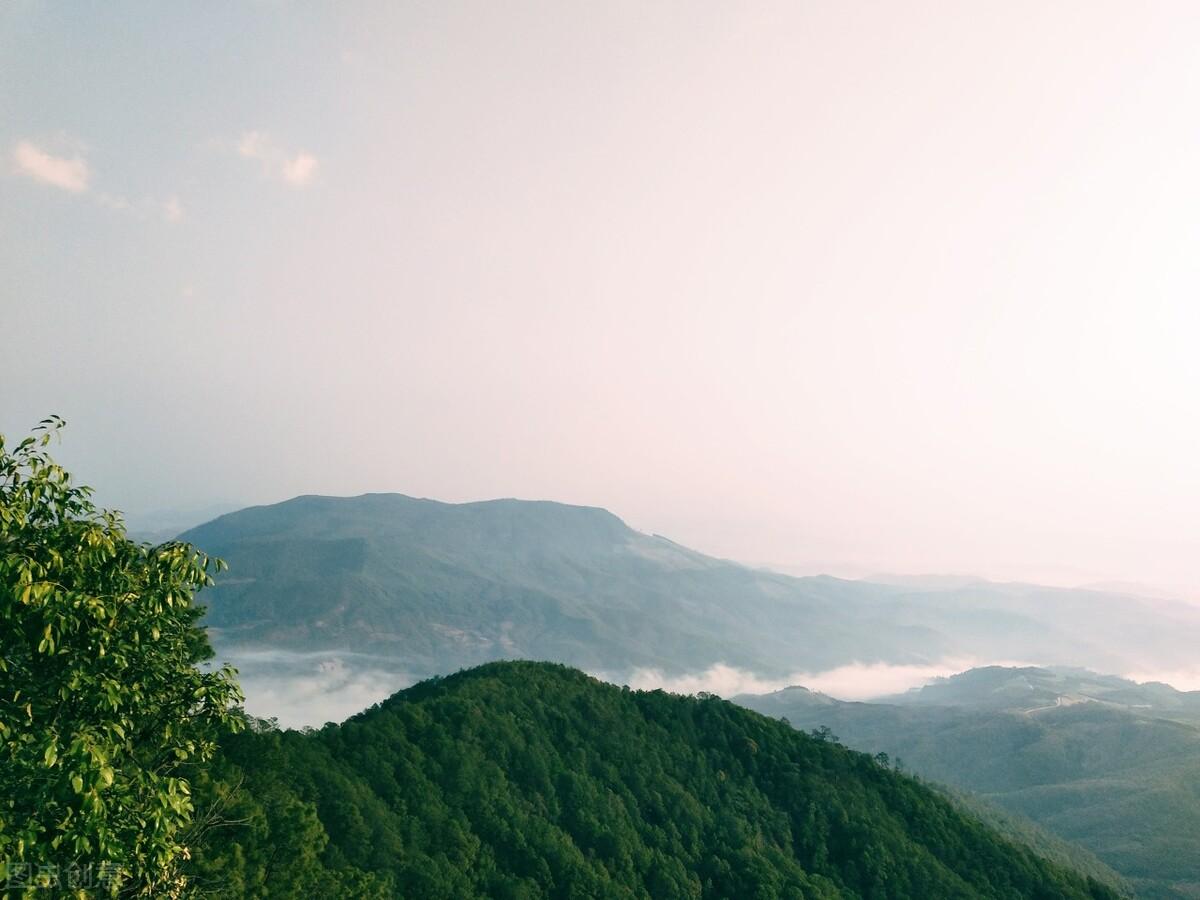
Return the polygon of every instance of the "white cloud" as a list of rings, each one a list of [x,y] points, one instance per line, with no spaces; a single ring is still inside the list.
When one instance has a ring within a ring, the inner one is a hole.
[[[18,172],[35,180],[72,192],[83,192],[88,189],[90,173],[86,160],[79,156],[68,158],[55,156],[43,150],[28,140],[22,140],[13,148],[12,157]]]
[[[740,694],[765,694],[791,686],[802,686],[842,700],[866,700],[903,692],[928,683],[940,677],[946,677],[982,665],[1023,666],[1030,662],[998,661],[988,662],[972,659],[947,659],[934,664],[914,665],[896,665],[884,663],[856,663],[818,672],[798,671],[783,678],[771,679],[762,678],[754,673],[723,664],[717,664],[702,672],[677,676],[667,676],[658,669],[635,669],[624,682],[633,688],[647,690],[660,688],[673,693],[694,694],[703,691],[727,698]],[[609,674],[599,674],[601,679],[616,682],[623,681]]]
[[[242,157],[260,162],[267,173],[296,186],[303,186],[309,183],[315,175],[319,163],[316,157],[304,150],[293,153],[286,151],[274,142],[266,132],[250,131],[243,134],[236,143],[236,151]]]
[[[929,683],[938,678],[947,677],[977,666],[987,664],[977,660],[950,660],[930,665],[892,665],[884,663],[852,664],[817,673],[796,673],[797,684],[842,700],[866,700],[903,692]],[[1001,665],[1020,665],[1020,663],[1004,662]]]
[[[129,214],[144,220],[160,217],[169,222],[179,222],[183,216],[183,206],[174,194],[164,200],[148,197],[133,201],[126,196],[92,188],[90,167],[85,159],[77,154],[69,158],[51,154],[27,139],[15,144],[11,156],[17,173],[43,183],[75,193],[87,193],[96,204],[106,209]]]
[[[660,670],[648,668],[635,669],[625,680],[608,674],[597,674],[603,680],[626,683],[632,688],[640,690],[660,689],[679,694],[713,693],[726,698],[739,694],[761,694],[778,690],[798,682],[788,679],[763,679],[753,673],[720,663],[702,672],[677,676],[667,676]]]
[[[244,134],[237,143],[237,152],[245,158],[262,159],[270,152],[270,145],[265,135],[260,132],[252,131]]]
[[[94,191],[91,196],[98,205],[107,209],[129,214],[140,220],[147,221],[160,219],[169,223],[181,222],[184,216],[184,210],[181,202],[177,196],[172,195],[164,199],[149,197],[133,200],[125,196],[101,191]]]
[[[252,715],[277,718],[282,727],[319,726],[329,721],[340,721],[371,706],[412,683],[414,679],[408,674],[388,668],[388,660],[344,650],[305,653],[269,648],[238,647],[219,650],[220,658],[235,665],[239,671],[239,681],[245,696],[245,708]]]
[[[285,162],[282,168],[283,178],[293,184],[302,185],[308,183],[315,173],[317,166],[317,159],[308,153],[301,153],[292,159]]]

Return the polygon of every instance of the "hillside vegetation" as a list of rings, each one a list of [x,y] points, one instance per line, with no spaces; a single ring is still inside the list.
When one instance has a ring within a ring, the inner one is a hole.
[[[869,752],[884,752],[924,777],[972,791],[1088,849],[1134,884],[1140,897],[1178,899],[1200,897],[1200,729],[1193,725],[1196,694],[1074,670],[987,667],[958,675],[882,703],[844,703],[796,687],[761,697],[743,696],[736,701],[766,714],[783,717],[800,729],[827,727],[848,745]]]
[[[199,791],[210,809],[214,798],[226,797],[218,813],[239,823],[213,830],[194,870],[206,889],[229,897],[390,896],[433,898],[835,898],[1116,898],[1112,889],[1052,865],[994,833],[924,786],[841,746],[815,739],[725,701],[619,689],[556,664],[495,663],[408,689],[346,723],[311,733],[269,731],[236,735],[227,740],[220,766]]]

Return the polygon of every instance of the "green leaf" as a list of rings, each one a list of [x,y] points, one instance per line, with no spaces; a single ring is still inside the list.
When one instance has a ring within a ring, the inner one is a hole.
[[[193,813],[181,775],[189,759],[211,757],[210,742],[239,723],[230,706],[239,696],[232,671],[204,675],[194,664],[205,657],[208,644],[189,599],[206,584],[199,551],[178,541],[157,550],[129,540],[121,516],[95,508],[90,488],[73,484],[70,475],[47,455],[40,440],[25,440],[15,448],[0,436],[0,643],[5,643],[0,661],[0,782],[30,787],[17,810],[10,795],[0,796],[0,860],[15,858],[33,864],[61,864],[64,853],[84,854],[103,849],[104,857],[119,861],[132,895],[165,896],[184,848],[181,842]],[[180,800],[164,806],[155,801],[157,783],[172,778]],[[74,803],[64,803],[52,790],[65,791],[69,783]],[[25,656],[11,654],[9,646],[19,635]],[[197,702],[192,693],[207,686],[208,698]],[[138,754],[125,752],[136,734]],[[45,427],[57,431],[62,422],[51,418]],[[128,784],[129,793],[108,799]]]

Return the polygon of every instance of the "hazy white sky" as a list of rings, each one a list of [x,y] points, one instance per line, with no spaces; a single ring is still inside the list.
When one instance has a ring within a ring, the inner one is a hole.
[[[15,0],[0,7],[0,431],[17,435],[50,411],[72,422],[59,454],[110,503],[131,510],[275,501],[299,493],[403,492],[452,500],[515,496],[608,506],[632,524],[713,553],[753,560],[1085,581],[1099,578],[1200,585],[1200,354],[1200,19],[1191,3],[645,3],[56,3]]]

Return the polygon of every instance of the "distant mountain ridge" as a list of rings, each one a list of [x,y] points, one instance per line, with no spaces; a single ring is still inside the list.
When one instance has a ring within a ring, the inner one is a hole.
[[[949,677],[941,678],[902,694],[879,698],[876,702],[913,706],[945,706],[1029,713],[1047,709],[1085,703],[1093,703],[1136,715],[1200,725],[1200,691],[1181,691],[1160,682],[1139,683],[1118,676],[1102,675],[1082,668],[989,666],[975,668]]]
[[[252,644],[303,651],[343,648],[375,654],[420,677],[504,658],[546,659],[613,674],[646,666],[669,673],[696,672],[720,662],[774,678],[858,662],[929,664],[948,659],[1015,660],[1080,665],[1111,671],[1189,665],[1200,642],[1200,610],[1094,592],[986,582],[935,589],[845,581],[827,576],[793,577],[706,556],[658,536],[638,533],[607,510],[541,501],[504,500],[451,504],[394,494],[369,494],[350,498],[308,496],[227,514],[182,534],[182,538],[230,562],[230,571],[201,599],[209,605],[208,622],[220,647]]]
[[[1140,684],[1079,669],[992,666],[971,670],[875,703],[844,703],[797,686],[768,695],[735,697],[736,702],[804,729],[827,727],[849,746],[868,752],[885,752],[919,775],[977,793],[1008,810],[1027,817],[1061,837],[1084,846],[1131,881],[1140,897],[1173,900],[1200,897],[1200,692],[1181,692],[1159,683]]]

